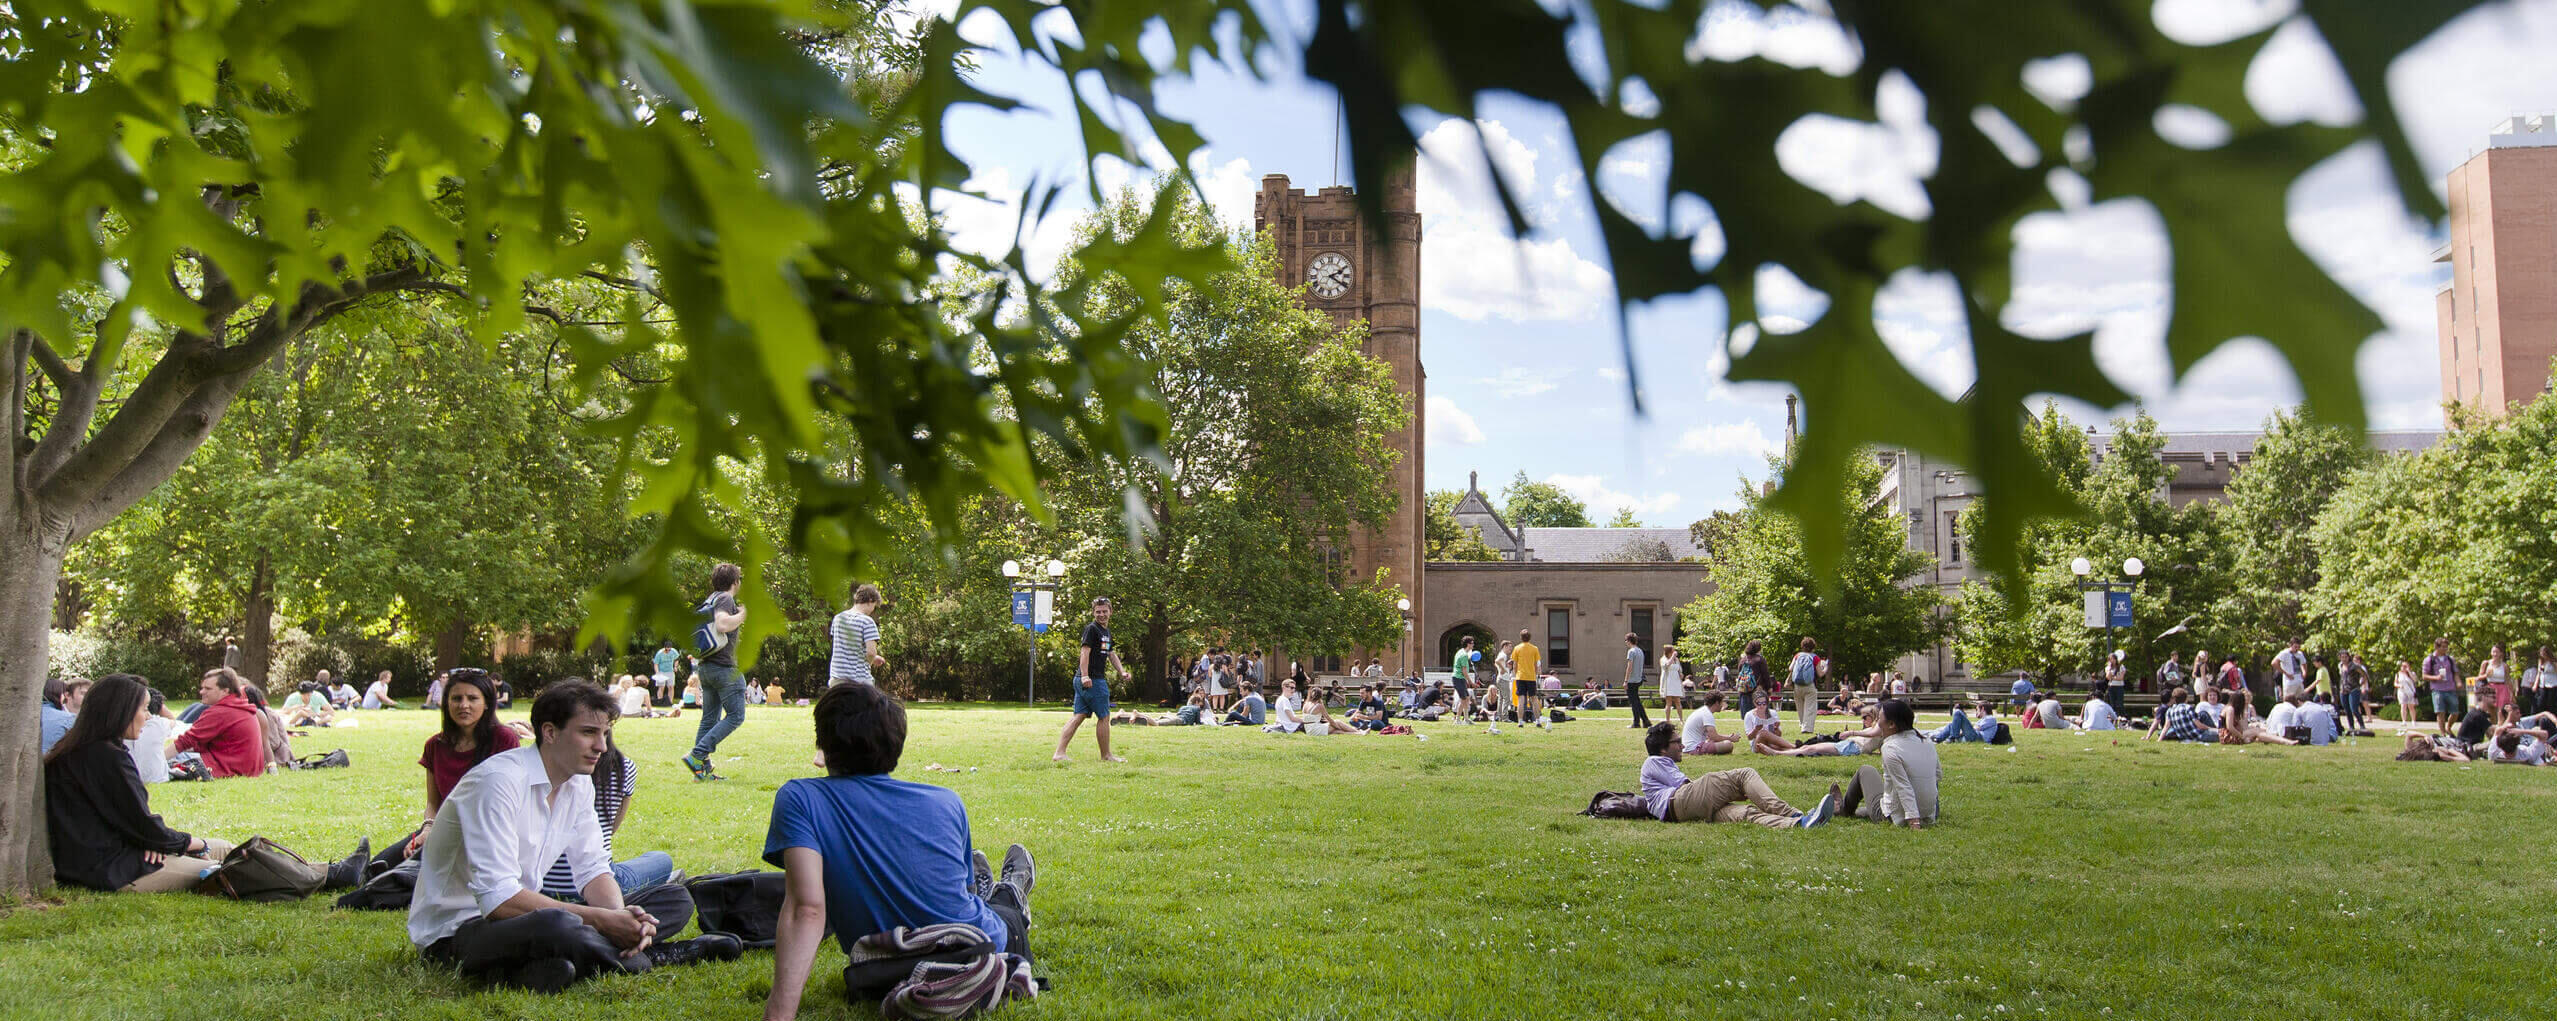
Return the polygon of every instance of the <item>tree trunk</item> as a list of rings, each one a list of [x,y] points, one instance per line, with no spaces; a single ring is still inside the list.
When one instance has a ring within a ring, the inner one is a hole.
[[[62,536],[51,537],[20,522],[0,526],[0,703],[20,708],[0,713],[0,898],[23,898],[51,889],[53,868],[45,833],[38,705],[48,668],[48,624],[67,546]]]
[[[470,636],[470,629],[466,620],[455,618],[436,634],[433,658],[433,669],[437,671],[450,670],[457,666]]]
[[[242,644],[242,674],[252,682],[271,688],[268,678],[273,656],[274,576],[269,554],[261,550],[254,564],[248,590],[243,602],[245,622]]]
[[[1141,676],[1147,679],[1140,690],[1159,692],[1163,698],[1177,700],[1178,680],[1164,676],[1168,668],[1168,652],[1170,633],[1167,607],[1157,604],[1151,608],[1149,622],[1140,639]]]

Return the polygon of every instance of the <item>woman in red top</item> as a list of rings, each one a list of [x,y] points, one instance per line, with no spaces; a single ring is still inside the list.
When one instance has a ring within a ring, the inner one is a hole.
[[[246,683],[228,667],[218,667],[206,672],[199,681],[199,699],[206,707],[189,730],[172,743],[178,751],[199,752],[213,778],[263,775],[267,766],[266,738],[261,714],[240,694]]]
[[[485,671],[464,668],[452,670],[443,689],[441,732],[426,739],[419,763],[428,773],[424,821],[406,849],[414,855],[446,796],[467,771],[492,755],[519,747],[521,738],[513,728],[499,723],[495,716],[496,692]]]

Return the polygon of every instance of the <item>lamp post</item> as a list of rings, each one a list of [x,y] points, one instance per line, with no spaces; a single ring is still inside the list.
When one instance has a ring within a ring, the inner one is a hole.
[[[1398,597],[1396,607],[1401,617],[1401,625],[1405,637],[1401,643],[1401,674],[1405,677],[1411,676],[1411,646],[1414,623],[1411,611],[1411,601],[1406,597]]]
[[[2121,563],[2121,578],[2092,578],[2093,565],[2086,557],[2077,557],[2070,562],[2071,571],[2078,578],[2077,587],[2086,597],[2087,627],[2104,627],[2103,641],[2097,652],[2100,660],[2105,649],[2113,649],[2117,656],[2123,654],[2113,642],[2115,628],[2131,626],[2130,596],[2138,587],[2146,566],[2138,557],[2127,558]],[[2119,714],[2123,703],[2122,687],[2127,685],[2128,676],[2127,657],[2125,657],[2124,684],[2106,684],[2106,699]],[[2122,595],[2118,614],[2115,610],[2115,593]]]
[[[1014,560],[1005,560],[1000,571],[1010,582],[1013,595],[1012,604],[1014,622],[1031,634],[1027,679],[1025,683],[1025,703],[1035,703],[1036,634],[1045,632],[1053,621],[1054,595],[1066,566],[1061,560],[1048,559],[1044,566],[1048,581],[1024,577],[1023,564]]]

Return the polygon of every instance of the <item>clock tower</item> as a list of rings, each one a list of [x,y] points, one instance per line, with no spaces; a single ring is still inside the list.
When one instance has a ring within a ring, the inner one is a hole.
[[[1415,629],[1424,618],[1425,504],[1423,465],[1425,379],[1419,353],[1421,217],[1417,211],[1414,166],[1407,159],[1385,175],[1382,223],[1369,223],[1360,211],[1354,189],[1335,186],[1312,192],[1293,191],[1286,175],[1265,175],[1255,199],[1255,228],[1272,235],[1282,284],[1296,288],[1307,306],[1329,314],[1337,325],[1363,320],[1369,329],[1363,351],[1387,365],[1411,412],[1408,424],[1385,437],[1399,456],[1391,477],[1399,504],[1383,531],[1349,536],[1346,563],[1356,577],[1373,577],[1378,569],[1411,601],[1410,618]],[[1423,659],[1398,660],[1389,650],[1364,650],[1384,660],[1389,670],[1427,670],[1431,665]],[[1404,641],[1415,657],[1430,646],[1416,632]]]

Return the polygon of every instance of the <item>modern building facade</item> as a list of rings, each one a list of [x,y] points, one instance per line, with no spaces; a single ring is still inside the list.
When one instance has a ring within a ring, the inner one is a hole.
[[[2551,357],[2557,357],[2557,113],[2509,118],[2495,127],[2485,146],[2447,176],[2449,238],[2434,254],[2434,261],[2450,266],[2449,281],[2435,299],[2443,401],[2471,405],[2489,416],[2501,416],[2512,404],[2529,401],[2550,388]]]

